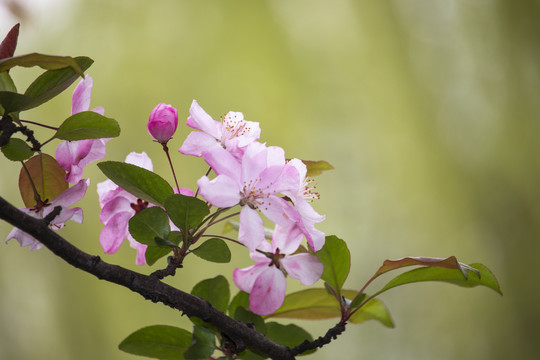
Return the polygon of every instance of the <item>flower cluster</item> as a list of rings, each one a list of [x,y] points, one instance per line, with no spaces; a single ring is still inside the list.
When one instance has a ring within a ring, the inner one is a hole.
[[[213,180],[204,175],[197,182],[201,196],[210,204],[219,208],[241,207],[238,241],[250,249],[251,257],[257,264],[244,269],[235,269],[234,281],[241,290],[250,293],[250,309],[257,314],[266,315],[276,311],[283,303],[286,285],[285,274],[297,279],[306,285],[311,285],[322,276],[323,266],[314,255],[307,252],[297,253],[304,236],[312,251],[318,251],[324,244],[324,234],[313,226],[325,218],[315,212],[307,200],[313,195],[305,185],[306,167],[299,159],[287,161],[283,149],[258,142],[260,129],[257,123],[245,121],[242,114],[230,112],[221,123],[214,120],[194,101],[191,107],[187,125],[202,131],[190,133],[179,152],[203,157],[217,175]],[[261,213],[276,225],[271,243],[266,242],[264,224]]]
[[[324,246],[325,234],[314,227],[325,219],[311,207],[310,200],[318,197],[306,178],[307,166],[299,159],[287,160],[283,148],[268,145],[259,141],[261,131],[258,123],[245,120],[241,112],[229,112],[219,121],[213,120],[194,99],[190,109],[186,124],[196,130],[189,133],[179,150],[182,154],[202,157],[216,176],[209,176],[210,171],[197,181],[197,195],[203,198],[209,208],[217,208],[207,225],[183,232],[169,220],[169,228],[183,235],[182,256],[187,255],[190,246],[199,240],[210,226],[221,221],[219,216],[233,207],[239,207],[238,239],[229,239],[246,246],[255,265],[234,271],[233,278],[238,288],[250,294],[250,309],[257,314],[266,315],[276,311],[284,301],[287,275],[306,285],[312,285],[322,276],[323,266],[314,254]],[[65,182],[76,184],[51,201],[46,201],[24,211],[34,216],[45,217],[57,205],[63,208],[51,224],[51,228],[62,228],[67,219],[82,222],[82,209],[68,207],[83,197],[89,182],[82,178],[84,167],[105,155],[105,144],[110,139],[91,139],[76,141],[64,141],[56,148],[56,161],[66,171]],[[130,233],[129,222],[132,217],[149,207],[160,206],[138,198],[109,179],[96,185],[101,208],[100,221],[104,224],[99,240],[105,253],[114,254],[126,239],[137,252],[136,263],[142,265],[147,263],[146,254],[148,245],[136,241]],[[167,144],[176,132],[178,123],[178,111],[171,105],[160,103],[151,111],[147,126],[148,133],[163,146],[177,182]],[[72,114],[89,110],[93,80],[88,76],[77,85],[73,97]],[[124,162],[153,172],[152,160],[144,153],[129,153]],[[29,245],[32,250],[42,246],[37,240],[15,228],[7,239],[16,238],[22,246]],[[271,239],[267,240],[268,231],[264,226],[265,218],[275,224]],[[192,191],[177,186],[173,192],[190,196],[194,195]],[[103,107],[91,110],[103,115]],[[305,237],[307,247],[301,246]],[[174,255],[179,256],[179,246]]]
[[[63,141],[57,147],[55,155],[57,163],[66,171],[65,182],[75,184],[51,200],[45,199],[40,200],[33,208],[23,208],[22,210],[33,217],[44,218],[57,206],[61,207],[60,214],[53,219],[49,225],[50,228],[55,230],[63,228],[66,221],[71,220],[82,224],[83,218],[83,211],[80,207],[68,208],[83,198],[90,183],[90,179],[82,179],[84,167],[92,162],[104,158],[106,151],[105,145],[109,139],[90,139],[77,141]],[[89,109],[93,84],[93,79],[88,75],[79,82],[74,91],[72,98],[72,115]],[[28,246],[32,250],[40,249],[42,245],[38,240],[15,227],[6,238],[6,243],[11,239],[15,239],[23,246]],[[104,115],[104,109],[101,107],[97,107],[91,111]]]

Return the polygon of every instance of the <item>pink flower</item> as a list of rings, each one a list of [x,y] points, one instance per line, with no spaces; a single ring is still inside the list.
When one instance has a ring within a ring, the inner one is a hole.
[[[249,299],[251,311],[262,316],[275,312],[283,304],[286,290],[286,275],[299,280],[304,285],[308,286],[312,285],[321,277],[323,270],[323,265],[316,256],[306,253],[293,254],[298,248],[303,235],[296,233],[292,233],[287,229],[276,226],[271,245],[265,241],[261,243],[258,249],[267,255],[254,251],[249,255],[256,264],[246,268],[233,270],[233,279],[238,288],[243,291],[250,293]]]
[[[177,128],[178,122],[178,116],[177,109],[168,104],[160,103],[153,110],[150,115],[147,127],[149,133],[158,143],[165,144],[171,139]]]
[[[179,150],[180,153],[201,157],[203,152],[209,150],[214,147],[220,146],[224,148],[239,160],[242,156],[245,148],[251,143],[258,139],[260,135],[260,128],[258,123],[244,120],[242,112],[229,112],[225,117],[221,123],[214,120],[198,105],[197,101],[193,100],[190,110],[190,115],[187,120],[187,125],[200,131],[195,131],[190,133]]]
[[[49,203],[42,204],[31,209],[23,208],[22,211],[36,218],[44,218],[53,211],[56,206],[62,206],[62,211],[50,222],[49,227],[54,230],[63,228],[66,221],[71,220],[82,224],[83,216],[82,208],[67,208],[84,197],[87,187],[89,183],[89,179],[79,180],[77,184],[69,188],[62,193]],[[6,238],[6,242],[13,238],[17,240],[22,247],[29,246],[31,250],[35,250],[40,249],[43,245],[36,239],[18,228],[14,228]]]
[[[291,211],[290,204],[278,194],[295,190],[299,179],[298,171],[292,166],[286,164],[283,149],[276,147],[267,147],[263,144],[255,142],[250,144],[246,149],[241,164],[236,160],[234,156],[221,147],[214,147],[203,153],[204,158],[211,166],[218,176],[211,181],[206,175],[201,178],[197,182],[201,196],[211,204],[220,208],[231,207],[239,204],[243,207],[240,212],[240,224],[238,240],[252,251],[264,240],[264,228],[263,221],[256,210],[259,210],[274,223],[287,226],[292,222],[286,211]]]
[[[139,243],[129,234],[128,227],[129,219],[137,213],[149,206],[148,202],[138,199],[133,195],[120,187],[110,180],[107,180],[97,185],[100,205],[102,209],[100,216],[100,221],[105,225],[100,234],[100,242],[105,253],[111,254],[116,252],[127,237],[131,247],[137,250],[136,264],[140,265],[146,264],[145,254],[147,245]],[[126,163],[128,163],[139,166],[151,171],[153,168],[151,160],[146,153],[137,153],[131,152],[126,158]]]
[[[299,173],[300,179],[298,186],[295,190],[286,194],[290,198],[293,203],[295,208],[301,216],[297,221],[300,222],[309,245],[313,251],[317,251],[321,249],[325,241],[325,234],[314,227],[314,224],[322,222],[326,217],[317,213],[311,206],[308,201],[319,198],[319,194],[313,191],[315,187],[311,186],[311,180],[306,179],[307,169],[305,164],[300,159],[293,159],[287,162],[288,164],[295,167]]]
[[[57,148],[55,155],[56,159],[60,165],[67,173],[65,178],[68,183],[77,183],[82,177],[84,167],[92,162],[104,158],[106,151],[106,142],[111,139],[87,139],[89,140],[71,141],[65,141],[60,143]],[[88,74],[84,79],[79,82],[74,92],[72,100],[72,115],[81,112],[86,111],[90,108],[91,93],[93,85],[93,80]],[[91,110],[102,115],[104,114],[104,109],[100,107]]]

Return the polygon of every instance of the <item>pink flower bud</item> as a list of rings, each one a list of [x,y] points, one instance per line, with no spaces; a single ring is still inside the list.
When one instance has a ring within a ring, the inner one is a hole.
[[[172,137],[176,130],[178,123],[178,116],[177,109],[168,104],[160,103],[154,108],[149,117],[149,121],[147,127],[149,134],[158,142],[165,145]]]

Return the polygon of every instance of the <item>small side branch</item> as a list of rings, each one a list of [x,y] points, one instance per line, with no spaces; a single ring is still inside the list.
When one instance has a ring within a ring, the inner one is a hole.
[[[328,330],[325,336],[320,337],[312,342],[306,341],[292,349],[292,352],[294,356],[304,353],[306,351],[314,349],[324,347],[322,346],[329,344],[333,340],[334,340],[345,331],[346,327],[346,323],[342,323],[340,322],[334,327]]]

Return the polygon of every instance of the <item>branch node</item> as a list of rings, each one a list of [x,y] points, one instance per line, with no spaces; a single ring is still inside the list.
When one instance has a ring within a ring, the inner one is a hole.
[[[48,215],[44,217],[44,222],[45,222],[48,227],[54,218],[55,218],[59,215],[62,209],[62,207],[60,206],[56,206],[53,210],[53,211],[48,214]]]

